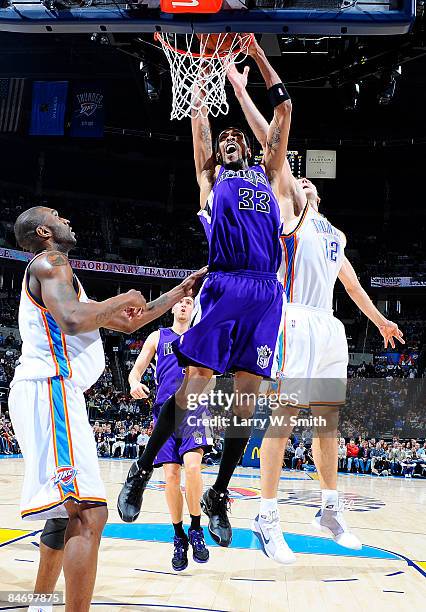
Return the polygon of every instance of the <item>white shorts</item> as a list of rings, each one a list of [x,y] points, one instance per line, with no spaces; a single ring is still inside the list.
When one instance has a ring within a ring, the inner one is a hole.
[[[95,441],[88,419],[83,391],[70,380],[58,376],[49,379],[17,381],[12,387],[9,396],[9,409],[12,422],[25,462],[25,473],[21,501],[21,515],[23,519],[35,520],[67,517],[64,501],[71,499],[80,502],[86,501],[106,505],[106,498],[104,485],[101,479]]]
[[[348,349],[344,325],[328,311],[296,304],[288,304],[284,321],[284,327],[280,335],[281,349],[279,353],[279,359],[277,379],[277,393],[286,395],[295,394],[298,399],[297,403],[301,407],[320,405],[340,405],[345,403],[348,356]]]

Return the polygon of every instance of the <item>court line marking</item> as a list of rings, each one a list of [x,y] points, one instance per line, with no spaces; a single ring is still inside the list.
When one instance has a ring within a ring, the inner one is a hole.
[[[158,574],[166,575],[179,576],[186,576],[191,577],[194,575],[188,574],[184,574],[181,572],[172,572],[160,571],[145,569],[138,568],[134,568],[134,571],[138,571],[142,572]]]
[[[27,533],[23,535],[13,539],[0,544],[0,548],[5,546],[19,541],[23,539],[27,538],[31,536],[34,536],[41,532],[43,530],[38,530],[36,531]]]
[[[398,553],[385,549],[378,547],[374,547],[380,550],[393,554],[397,556],[406,561],[407,565],[410,567],[412,567],[418,571],[422,576],[426,578],[426,571],[421,568],[416,562],[410,559],[404,555],[400,553]]]
[[[20,562],[25,562],[34,563],[34,560],[20,559],[15,558],[14,560]]]
[[[387,577],[389,577],[399,575],[405,573],[402,571],[399,571],[385,575]]]
[[[384,593],[396,593],[403,594],[406,592],[401,591],[391,590],[383,590]]]
[[[236,478],[251,479],[260,479],[261,477],[260,475],[254,474],[253,475],[247,474],[241,474],[237,475],[234,474],[235,479]],[[281,475],[280,480],[301,481],[306,481],[312,478],[308,478],[290,477],[286,476],[282,476]],[[204,474],[217,476],[217,472],[212,472],[204,470],[201,472]]]
[[[357,581],[360,579],[356,578],[349,578],[347,579],[324,579],[321,581],[329,583],[340,582]]]

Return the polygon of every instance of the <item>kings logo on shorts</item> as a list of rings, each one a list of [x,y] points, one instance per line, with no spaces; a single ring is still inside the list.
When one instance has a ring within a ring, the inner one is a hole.
[[[259,347],[257,347],[258,357],[257,364],[261,369],[265,369],[268,367],[270,359],[272,354],[272,350],[266,345]]]
[[[54,475],[52,478],[53,484],[56,485],[60,484],[65,486],[69,484],[75,480],[77,473],[77,469],[74,467],[69,465],[67,466],[61,466],[56,468]]]

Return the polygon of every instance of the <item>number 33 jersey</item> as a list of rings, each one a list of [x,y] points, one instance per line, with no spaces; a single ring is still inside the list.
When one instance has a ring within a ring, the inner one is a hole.
[[[344,259],[345,238],[343,234],[328,221],[324,216],[317,212],[310,206],[306,205],[301,218],[295,230],[289,234],[281,236],[284,254],[282,267],[279,272],[279,277],[283,283],[288,302],[332,311],[334,286]]]
[[[221,167],[217,178],[210,194],[205,208],[198,213],[206,233],[209,246],[209,271],[229,271],[248,270],[268,274],[277,272],[282,262],[282,250],[280,242],[281,226],[279,206],[263,167],[258,164],[243,170],[232,170]]]

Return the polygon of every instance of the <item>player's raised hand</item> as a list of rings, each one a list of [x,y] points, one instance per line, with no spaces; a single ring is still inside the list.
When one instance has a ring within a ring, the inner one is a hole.
[[[197,294],[203,280],[208,271],[208,267],[206,266],[193,273],[184,280],[179,286],[184,292],[184,296],[193,297]]]
[[[139,383],[131,385],[130,390],[130,395],[135,399],[145,399],[149,396],[150,392],[149,388],[145,385],[140,382]]]
[[[248,45],[247,50],[248,55],[249,55],[254,58],[258,55],[261,50],[262,52],[262,48],[257,41],[255,37],[254,36],[250,44]]]
[[[231,64],[227,70],[227,77],[233,88],[236,95],[240,95],[247,87],[248,75],[250,68],[249,66],[244,66],[243,72],[239,72],[235,64]]]
[[[384,347],[387,348],[389,343],[392,348],[395,348],[395,339],[399,341],[401,344],[405,344],[405,340],[403,338],[403,333],[399,329],[397,324],[389,320],[385,321],[387,322],[378,327],[379,331],[382,336],[384,340]]]

